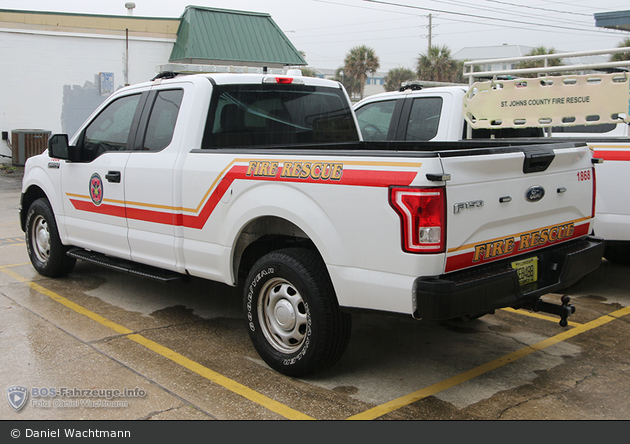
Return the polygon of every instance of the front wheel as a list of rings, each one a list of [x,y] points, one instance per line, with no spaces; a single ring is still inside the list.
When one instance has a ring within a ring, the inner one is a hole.
[[[26,221],[26,235],[25,237],[27,249],[32,265],[39,274],[49,277],[58,277],[63,276],[71,272],[77,260],[66,255],[67,249],[61,242],[58,232],[56,223],[53,211],[48,200],[43,197],[34,201],[29,208]]]
[[[314,251],[303,249],[284,249],[267,254],[256,263],[248,275],[245,287],[244,301],[251,340],[257,352],[270,367],[288,376],[305,376],[325,369],[337,362],[344,352],[349,341],[351,325],[350,315],[340,311],[332,284],[323,261]]]

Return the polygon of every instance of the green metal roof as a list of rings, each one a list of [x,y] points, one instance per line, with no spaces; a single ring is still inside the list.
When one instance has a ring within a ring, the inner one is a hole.
[[[275,23],[269,14],[192,6],[187,6],[182,16],[175,43],[170,58],[170,62],[179,62],[198,63],[202,61],[219,62],[293,65],[307,65],[305,60]]]

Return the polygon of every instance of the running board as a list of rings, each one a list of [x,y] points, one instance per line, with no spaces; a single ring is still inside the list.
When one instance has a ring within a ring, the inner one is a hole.
[[[189,276],[156,267],[141,264],[131,261],[117,258],[79,248],[72,248],[67,253],[68,256],[111,269],[122,272],[158,281],[164,283],[183,282],[187,280]]]

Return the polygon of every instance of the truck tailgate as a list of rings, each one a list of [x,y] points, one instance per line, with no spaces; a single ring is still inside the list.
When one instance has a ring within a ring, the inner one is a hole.
[[[534,257],[537,250],[586,235],[590,233],[593,211],[594,174],[589,147],[567,144],[547,144],[531,147],[512,147],[462,152],[441,152],[444,172],[452,177],[447,183],[447,257],[445,271],[447,273],[503,259],[512,258],[516,261],[522,258]]]

